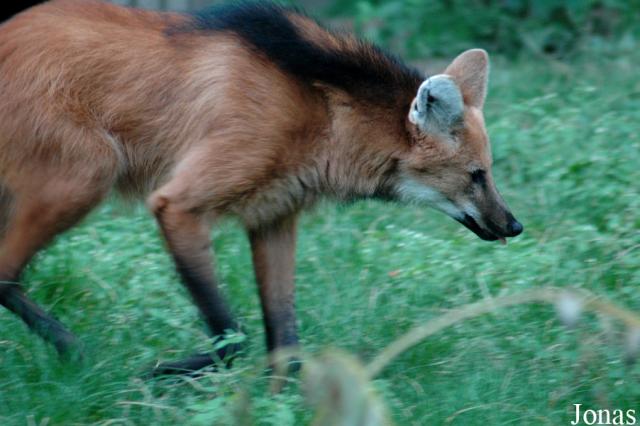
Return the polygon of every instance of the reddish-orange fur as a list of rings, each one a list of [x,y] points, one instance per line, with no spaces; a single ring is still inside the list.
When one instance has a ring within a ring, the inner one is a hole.
[[[462,191],[472,168],[487,169],[490,198],[476,200],[476,206],[499,227],[507,226],[506,209],[490,178],[491,159],[481,111],[486,83],[486,55],[474,53],[447,70],[459,83],[466,106],[464,124],[457,145],[438,135],[423,135],[407,118],[409,105],[416,94],[413,89],[397,99],[407,110],[357,98],[343,90],[320,82],[308,84],[295,78],[255,52],[231,33],[185,33],[167,37],[166,28],[187,22],[184,15],[134,10],[92,0],[55,0],[21,14],[0,27],[0,271],[0,281],[14,281],[35,252],[59,232],[73,225],[115,188],[129,197],[143,198],[158,219],[170,249],[198,306],[216,335],[234,324],[226,310],[219,319],[214,311],[221,310],[209,254],[209,224],[218,217],[229,214],[239,217],[250,232],[255,265],[269,336],[269,349],[296,343],[293,307],[293,260],[296,214],[324,194],[343,199],[375,196],[409,175],[454,200]],[[330,47],[348,47],[309,19],[293,14],[291,19],[309,41]]]

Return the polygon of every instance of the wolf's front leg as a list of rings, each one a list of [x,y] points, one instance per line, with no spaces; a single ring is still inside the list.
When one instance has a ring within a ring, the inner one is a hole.
[[[296,216],[292,215],[262,228],[249,231],[255,273],[260,296],[263,313],[266,335],[267,349],[271,355],[282,349],[296,349],[298,345],[294,304],[294,280],[296,233]]]

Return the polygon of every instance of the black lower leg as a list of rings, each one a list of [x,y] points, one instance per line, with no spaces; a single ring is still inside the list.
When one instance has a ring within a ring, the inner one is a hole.
[[[265,326],[267,349],[270,355],[270,368],[280,373],[292,373],[298,371],[301,366],[299,358],[295,352],[299,345],[297,333],[296,320],[295,312],[292,304],[290,308],[280,313],[265,312]]]
[[[52,343],[60,355],[65,356],[69,355],[72,351],[78,348],[78,342],[75,336],[70,332],[66,328],[63,324],[48,314],[36,304],[27,298],[22,291],[19,285],[15,284],[0,284],[0,304],[16,314],[28,325],[30,329],[50,343]]]
[[[187,263],[176,257],[175,260],[177,269],[186,287],[213,335],[216,336],[221,336],[230,331],[238,331],[238,326],[236,322],[233,318],[221,294],[218,289],[217,283],[214,282],[211,277],[203,277],[195,270],[187,265]]]
[[[265,313],[265,327],[267,348],[269,352],[279,349],[294,347],[298,346],[298,341],[295,312],[292,305],[288,310],[276,313],[271,312]]]
[[[179,258],[175,257],[176,266],[184,284],[190,293],[192,298],[214,338],[214,343],[216,347],[230,333],[239,332],[239,326],[232,316],[215,282],[211,281],[211,277],[203,277]],[[179,361],[161,364],[153,370],[154,375],[187,374],[209,366],[216,366],[221,362],[227,367],[231,367],[232,361],[242,348],[242,344],[230,342],[210,353],[200,353]]]

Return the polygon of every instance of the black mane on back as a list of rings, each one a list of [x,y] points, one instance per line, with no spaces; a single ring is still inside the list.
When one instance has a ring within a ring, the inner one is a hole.
[[[355,96],[370,101],[395,104],[399,101],[406,103],[406,99],[398,99],[416,91],[424,77],[417,71],[404,65],[400,60],[371,44],[333,34],[340,41],[337,46],[321,46],[305,38],[287,15],[294,13],[304,16],[299,11],[268,2],[241,1],[220,6],[215,6],[192,15],[188,24],[180,28],[173,28],[171,33],[180,33],[196,31],[231,32],[235,34],[257,52],[262,54],[285,71],[298,78],[308,82],[318,81],[343,90]]]

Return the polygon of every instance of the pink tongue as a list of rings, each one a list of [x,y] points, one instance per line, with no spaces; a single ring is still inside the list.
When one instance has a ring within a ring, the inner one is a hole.
[[[507,244],[507,240],[503,237],[499,238],[498,239],[502,245],[506,245]]]

